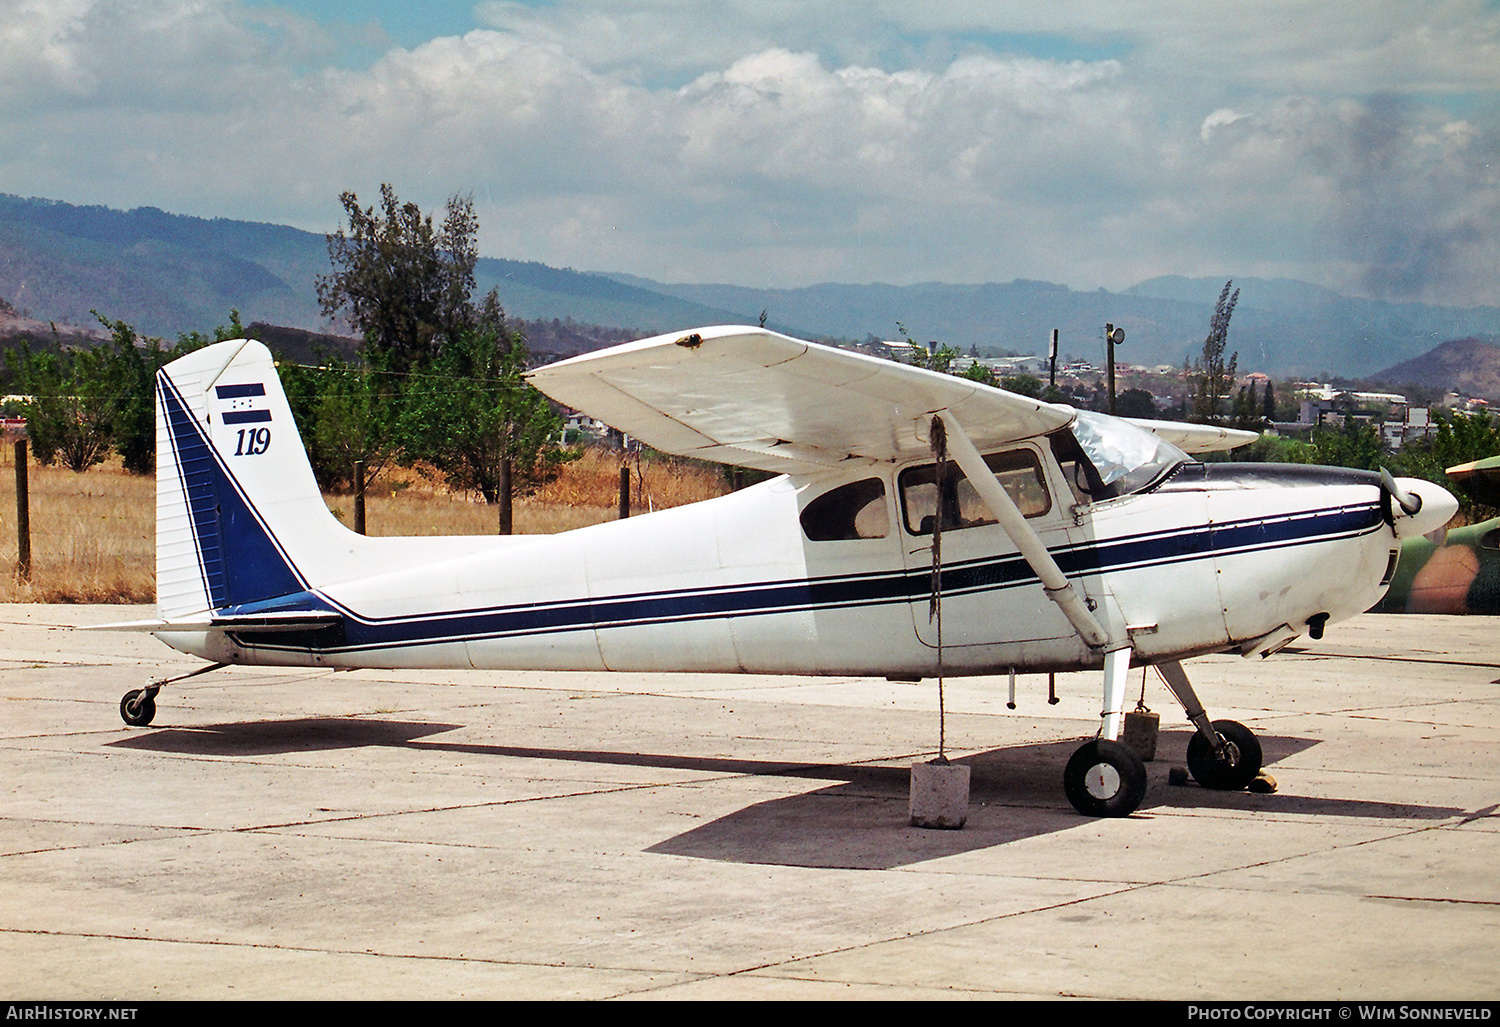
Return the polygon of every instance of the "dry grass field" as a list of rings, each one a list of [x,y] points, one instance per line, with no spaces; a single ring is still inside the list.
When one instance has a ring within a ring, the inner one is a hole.
[[[0,602],[147,603],[154,601],[155,479],[126,474],[115,459],[81,474],[56,467],[28,466],[32,560],[31,581],[20,580],[16,573],[17,554],[14,452],[7,444],[0,457]],[[469,495],[457,494],[413,469],[397,468],[382,475],[366,494],[367,531],[372,535],[491,535],[498,529],[498,510]],[[516,533],[553,533],[617,518],[621,454],[589,448],[581,459],[565,467],[559,479],[532,496],[517,500],[512,514]],[[667,457],[630,456],[633,515],[723,495],[728,490],[721,469]],[[352,524],[352,496],[327,496],[329,507],[347,524]]]

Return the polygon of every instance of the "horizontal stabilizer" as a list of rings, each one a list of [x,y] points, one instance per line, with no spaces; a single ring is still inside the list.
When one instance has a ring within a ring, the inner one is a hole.
[[[325,628],[339,623],[343,618],[339,613],[331,611],[316,612],[280,612],[217,617],[193,620],[150,620],[112,623],[92,626],[91,630],[137,631],[150,633],[222,631],[246,634],[261,632],[292,632]]]

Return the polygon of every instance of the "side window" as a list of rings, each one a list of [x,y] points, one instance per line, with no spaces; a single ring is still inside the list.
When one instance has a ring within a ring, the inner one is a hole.
[[[884,482],[876,477],[838,486],[813,500],[803,509],[800,520],[808,540],[817,541],[882,538],[888,534],[889,523]]]
[[[995,523],[994,518],[973,486],[954,462],[950,461],[947,468],[947,483],[940,503],[935,478],[935,465],[929,464],[905,469],[898,478],[907,532],[914,535],[931,534],[941,505],[944,531]],[[985,463],[1025,517],[1041,516],[1052,508],[1039,458],[1031,449],[1021,449],[985,456]]]

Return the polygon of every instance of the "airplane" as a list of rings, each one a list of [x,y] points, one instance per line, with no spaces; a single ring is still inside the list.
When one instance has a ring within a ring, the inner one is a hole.
[[[776,472],[776,477],[719,498],[548,536],[366,537],[344,527],[324,505],[267,347],[245,339],[203,347],[163,367],[157,377],[157,619],[114,626],[148,631],[173,648],[222,666],[688,672],[858,676],[910,681],[946,676],[1102,670],[1100,727],[1066,763],[1064,795],[1085,816],[1127,816],[1142,803],[1148,782],[1142,759],[1121,740],[1128,668],[1154,666],[1196,729],[1186,754],[1194,778],[1207,788],[1244,789],[1262,769],[1259,741],[1241,723],[1209,719],[1181,664],[1192,656],[1229,651],[1260,657],[1373,606],[1390,582],[1401,542],[1447,522],[1457,503],[1440,485],[1371,472],[1316,467],[1198,462],[1190,454],[1230,448],[1255,436],[1211,426],[1122,419],[1020,396],[980,383],[746,326],[716,326],[640,340],[533,369],[527,378],[555,401],[585,411],[658,451]],[[151,724],[159,690],[179,677],[127,692],[119,707],[127,725]]]
[[[1500,614],[1500,516],[1450,530],[1440,529],[1428,535],[1404,539],[1396,573],[1388,590],[1374,610],[1393,613]],[[1474,503],[1491,509],[1500,507],[1500,455],[1447,468],[1445,472]]]

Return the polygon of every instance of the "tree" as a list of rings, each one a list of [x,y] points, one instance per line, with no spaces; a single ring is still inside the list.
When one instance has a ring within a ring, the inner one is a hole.
[[[135,474],[152,474],[155,469],[155,378],[158,370],[173,359],[211,343],[247,337],[237,310],[231,310],[229,324],[216,328],[211,336],[196,332],[180,334],[176,346],[165,348],[160,338],[140,336],[132,326],[122,320],[110,321],[96,311],[91,311],[103,326],[110,330],[109,355],[105,368],[116,396],[117,411],[113,429],[113,444],[126,470]]]
[[[1374,470],[1382,466],[1382,446],[1379,432],[1372,423],[1348,417],[1340,428],[1320,427],[1313,432],[1311,448],[1303,452],[1313,464]]]
[[[1045,387],[1042,381],[1034,375],[1021,373],[1001,377],[999,384],[1001,388],[1013,393],[1031,398],[1042,398]]]
[[[1237,429],[1251,429],[1259,427],[1261,415],[1261,406],[1257,401],[1254,382],[1245,386],[1241,386],[1236,394],[1233,404],[1231,425]]]
[[[898,331],[911,348],[908,361],[910,365],[945,373],[952,373],[950,370],[952,362],[961,355],[957,348],[946,345],[939,346],[936,342],[925,346],[913,340],[901,322],[897,322]]]
[[[316,287],[322,311],[329,317],[343,316],[362,335],[372,363],[400,374],[432,360],[443,343],[475,325],[470,297],[475,285],[477,217],[470,198],[450,197],[441,228],[413,202],[400,203],[390,185],[382,184],[380,209],[361,207],[355,193],[346,190],[340,197],[350,226],[326,237],[333,273],[317,278]]]
[[[522,335],[487,317],[482,325],[449,339],[435,360],[409,382],[401,425],[410,456],[426,461],[444,474],[450,486],[479,492],[487,503],[497,505],[500,534],[511,533],[511,497],[526,494],[555,478],[562,464],[581,455],[558,445],[564,424],[547,399],[522,378],[527,366],[527,352]]]
[[[1148,391],[1138,388],[1130,388],[1120,393],[1117,398],[1117,415],[1123,417],[1131,417],[1153,419],[1159,416],[1154,400]]]
[[[125,469],[136,474],[151,474],[155,468],[155,375],[160,366],[207,343],[245,336],[237,311],[232,311],[230,325],[217,328],[212,338],[196,333],[181,335],[176,345],[166,349],[159,338],[143,337],[125,321],[111,321],[95,311],[96,318],[112,333],[108,341],[91,348],[66,349],[54,338],[54,349],[34,354],[27,343],[4,356],[18,389],[29,397],[22,410],[35,457],[43,464],[59,462],[78,473],[104,460],[112,447],[120,454]]]
[[[508,332],[495,290],[477,304],[472,303],[478,222],[470,198],[450,197],[441,229],[413,203],[400,203],[390,185],[382,185],[380,210],[362,208],[352,191],[340,195],[350,227],[327,237],[333,274],[317,279],[320,302],[328,316],[344,315],[363,335],[361,354],[368,377],[357,389],[349,378],[333,397],[300,403],[317,419],[312,438],[325,448],[342,446],[347,455],[372,444],[382,454],[399,426],[406,458],[423,459],[448,474],[452,485],[479,490],[489,502],[500,504],[500,530],[510,531],[510,502],[515,490],[527,490],[553,474],[564,456],[554,437],[562,425],[547,400],[522,379],[527,354],[519,333]]]
[[[113,390],[109,372],[110,353],[107,347],[35,353],[24,342],[19,351],[6,354],[17,386],[28,397],[21,406],[33,454],[42,465],[60,463],[77,473],[105,460],[114,440],[115,423],[119,413],[118,394]]]
[[[1465,488],[1455,486],[1445,473],[1447,468],[1500,454],[1500,421],[1486,410],[1471,414],[1456,412],[1436,415],[1436,429],[1430,437],[1410,440],[1391,460],[1392,473],[1426,479],[1443,485],[1459,497],[1462,510],[1471,518],[1480,519],[1492,511],[1489,506],[1474,501]]]
[[[1226,282],[1214,310],[1200,360],[1191,365],[1190,376],[1195,382],[1194,413],[1193,419],[1201,423],[1219,423],[1221,406],[1233,387],[1237,376],[1237,351],[1226,364],[1224,358],[1229,324],[1240,293],[1237,289],[1230,295],[1232,280]]]
[[[367,366],[334,358],[317,368],[305,369],[304,373],[316,378],[315,395],[311,400],[311,424],[307,443],[320,483],[331,489],[345,484],[358,496],[402,452],[394,379]]]

